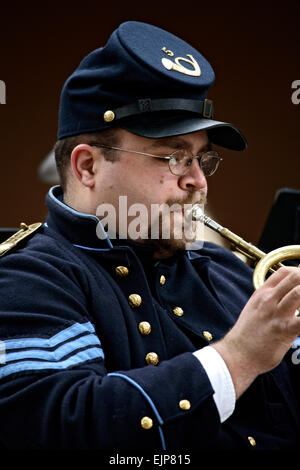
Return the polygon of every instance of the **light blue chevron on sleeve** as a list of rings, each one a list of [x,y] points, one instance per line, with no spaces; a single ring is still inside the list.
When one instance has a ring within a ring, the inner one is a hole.
[[[1,341],[0,379],[18,372],[44,370],[63,370],[83,363],[90,360],[99,359],[104,359],[104,355],[99,338],[96,334],[93,325],[89,322],[81,324],[76,323],[62,330],[50,338],[33,337],[29,338],[17,338]]]

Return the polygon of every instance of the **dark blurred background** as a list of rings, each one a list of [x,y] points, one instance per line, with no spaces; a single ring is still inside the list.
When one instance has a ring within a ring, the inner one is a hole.
[[[170,2],[124,3],[87,1],[79,3],[63,2],[39,3],[25,2],[20,5],[12,1],[0,5],[0,79],[6,82],[6,105],[0,105],[1,207],[0,227],[17,227],[22,220],[28,223],[44,220],[47,211],[44,200],[49,185],[39,180],[38,167],[51,149],[56,140],[59,94],[64,81],[88,52],[104,44],[113,30],[122,22],[129,20],[143,21],[163,28],[181,37],[198,49],[213,65],[216,75],[216,81],[208,96],[215,102],[215,119],[230,121],[243,131],[250,144],[245,152],[224,151],[221,169],[209,181],[209,206],[218,221],[255,243],[261,235],[277,190],[283,187],[300,189],[299,170],[300,105],[294,105],[291,100],[293,80],[300,80],[299,35],[300,2],[292,1],[281,2],[282,6],[274,6],[274,2],[221,2]]]

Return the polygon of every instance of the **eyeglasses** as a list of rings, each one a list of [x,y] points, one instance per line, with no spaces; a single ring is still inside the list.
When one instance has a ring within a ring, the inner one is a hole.
[[[205,176],[210,176],[214,174],[219,166],[219,162],[223,160],[216,151],[208,151],[204,152],[200,155],[194,155],[190,152],[184,149],[176,150],[167,156],[160,156],[142,152],[136,151],[95,143],[91,143],[88,145],[95,146],[101,148],[111,149],[135,154],[140,155],[148,156],[165,160],[168,160],[170,172],[177,176],[181,176],[186,174],[191,166],[194,159],[198,159],[199,165]]]

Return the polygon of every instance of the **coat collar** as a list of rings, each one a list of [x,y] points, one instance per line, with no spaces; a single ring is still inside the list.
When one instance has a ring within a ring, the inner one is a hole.
[[[46,198],[46,203],[49,211],[46,222],[48,227],[58,232],[72,243],[82,245],[93,248],[112,248],[112,244],[107,236],[99,219],[95,215],[82,213],[70,207],[63,202],[63,192],[61,186],[54,186],[49,191]]]

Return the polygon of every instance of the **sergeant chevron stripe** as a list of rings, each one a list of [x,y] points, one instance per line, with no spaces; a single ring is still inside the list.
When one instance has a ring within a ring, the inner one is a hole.
[[[36,337],[30,338],[18,338],[2,341],[2,357],[5,358],[0,366],[0,378],[19,372],[26,371],[55,369],[60,370],[71,367],[92,359],[100,358],[104,358],[104,355],[99,338],[96,336],[94,326],[89,322],[82,324],[76,323],[49,338],[40,338]]]

